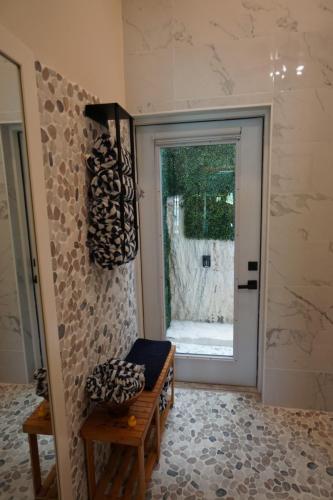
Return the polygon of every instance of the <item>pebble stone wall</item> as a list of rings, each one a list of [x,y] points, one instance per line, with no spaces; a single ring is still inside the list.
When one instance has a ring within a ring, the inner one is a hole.
[[[63,78],[60,74],[36,62],[36,69],[41,125],[41,132],[52,260],[54,287],[57,310],[59,340],[62,360],[71,454],[73,485],[76,500],[87,498],[83,447],[78,432],[90,408],[84,390],[86,376],[90,373],[95,365],[113,356],[122,357],[127,353],[137,336],[137,328],[133,262],[111,271],[101,270],[91,263],[86,245],[87,223],[87,201],[88,179],[85,163],[85,155],[90,153],[93,142],[102,130],[98,124],[84,116],[85,104],[97,102],[96,98],[88,94],[85,90]]]

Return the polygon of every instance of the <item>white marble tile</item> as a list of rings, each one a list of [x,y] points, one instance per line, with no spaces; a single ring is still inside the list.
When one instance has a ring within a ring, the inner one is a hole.
[[[198,99],[192,99],[176,100],[172,103],[169,103],[169,108],[177,110],[195,109],[200,110],[242,107],[253,106],[270,105],[273,101],[273,92],[259,92],[254,95],[250,94],[243,94],[223,96],[209,98],[209,97]]]
[[[293,408],[318,409],[329,411],[333,411],[333,374],[328,374],[320,372],[315,372],[300,370],[286,370],[266,369],[264,376],[264,384],[263,403],[271,405],[284,406]]]
[[[318,370],[327,373],[332,373],[333,346],[331,341],[333,333],[333,327],[330,332],[326,330],[310,331],[297,330],[289,326],[286,329],[282,328],[273,328],[269,330],[269,347],[266,353],[266,367],[281,369]]]
[[[274,82],[276,90],[292,90],[302,88],[310,88],[331,87],[333,83],[333,33],[331,29],[329,32],[291,33],[285,33],[276,35],[275,40],[274,63],[275,63]]]
[[[293,91],[287,91],[278,93],[274,99],[273,122],[273,141],[272,145],[274,148],[277,144],[290,143],[325,141],[330,142],[333,138],[333,89],[318,88],[320,89],[301,89]]]
[[[16,269],[15,264],[10,223],[10,216],[8,208],[8,194],[5,182],[4,167],[2,161],[2,153],[0,149],[0,382],[25,382],[24,365],[23,343],[18,296]]]
[[[333,22],[333,11],[330,0],[242,0],[242,5],[253,19],[253,32],[256,37],[269,31],[280,32],[296,32],[330,30]]]
[[[193,45],[215,44],[224,41],[237,40],[253,36],[253,20],[246,9],[244,9],[240,0],[224,0],[222,9],[220,0],[207,0],[203,2],[200,0],[181,0],[174,3],[174,17],[179,26],[184,26],[187,34],[191,36],[191,40]],[[175,40],[175,44],[179,46],[183,43],[181,39]]]
[[[125,74],[127,91],[127,104],[130,109],[139,112],[153,112],[159,109],[158,104],[161,100],[173,100],[173,54],[171,49],[167,50],[157,51],[153,53],[142,54],[139,59],[134,55],[129,55]]]
[[[329,241],[333,241],[333,226],[331,222],[333,214],[333,193],[329,195],[318,192],[306,193],[294,193],[272,194],[270,205],[271,219],[270,223],[272,232],[271,241],[272,248],[277,248],[284,244],[282,240],[287,241],[289,246],[292,242],[299,243],[304,242]]]
[[[124,49],[126,54],[143,53],[162,49],[171,45],[172,39],[172,21],[173,17],[172,0],[125,0],[122,2],[124,34]]]
[[[222,44],[208,44],[199,47],[186,46],[175,49],[174,83],[176,99],[199,99],[203,98],[243,94],[265,93],[273,91],[273,83],[270,74],[273,69],[273,64],[270,58],[271,50],[271,37],[246,40],[236,40],[226,41]]]
[[[27,378],[25,372],[25,364],[24,355],[23,351],[8,350],[6,351],[0,351],[0,379],[1,383],[11,383],[16,384],[27,383]]]
[[[154,102],[153,106],[155,112],[176,111],[201,110],[214,110],[222,108],[229,108],[253,106],[263,106],[270,105],[273,101],[273,92],[268,92],[264,93],[258,93],[254,96],[251,94],[247,94],[223,96],[210,98],[192,99],[184,99],[164,100],[160,99]],[[149,100],[146,102],[140,102],[139,96],[135,96],[134,99],[129,108],[133,114],[142,114],[151,112],[152,104]]]
[[[10,312],[6,312],[0,311],[0,351],[7,350],[12,350],[23,351],[23,341],[19,316]],[[0,364],[2,361],[1,354],[0,356]]]
[[[243,39],[269,35],[273,33],[292,33],[297,32],[331,30],[333,19],[333,11],[330,0],[323,1],[319,0],[280,0],[222,0],[178,0],[173,2],[173,10],[175,19],[186,28],[186,32],[190,34],[193,44],[218,43],[219,41]]]
[[[287,287],[271,287],[269,292],[268,311],[268,320],[266,338],[266,368],[285,369],[299,369],[328,372],[333,373],[333,345],[332,341],[333,331],[333,288],[323,286]]]
[[[273,146],[271,158],[271,191],[274,194],[289,193],[320,193],[327,196],[332,196],[333,174],[333,148],[331,142],[304,142],[300,143],[281,144]]]
[[[271,227],[269,258],[269,276],[268,278],[269,286],[282,285],[320,285],[333,286],[333,254],[331,241],[318,241],[314,242],[297,240],[296,237],[288,241],[289,234],[285,234],[278,235],[274,233],[274,227]]]
[[[13,250],[11,245],[8,219],[0,219],[0,253],[1,257],[0,264],[0,350],[23,350],[21,326],[15,272],[13,260]],[[2,357],[0,354],[0,365],[3,361]]]
[[[289,0],[222,0],[179,0],[124,0],[123,7],[125,53],[136,53],[157,50],[173,45],[177,47],[182,46],[216,44],[226,41],[246,39],[270,35],[274,33],[293,33],[330,31],[333,20],[333,10],[330,4],[330,0],[293,0],[292,4]]]

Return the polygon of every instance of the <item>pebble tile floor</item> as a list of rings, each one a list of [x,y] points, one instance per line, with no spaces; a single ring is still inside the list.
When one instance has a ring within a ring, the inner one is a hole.
[[[175,406],[170,412],[162,442],[160,462],[154,472],[147,493],[147,499],[181,499],[192,500],[200,498],[206,500],[223,498],[228,499],[302,499],[333,498],[333,413],[293,410],[262,405],[255,394],[181,388],[177,388]]]
[[[333,413],[293,410],[263,406],[255,394],[184,388],[177,388],[175,406],[169,415],[163,439],[160,462],[154,472],[147,493],[147,499],[179,499],[194,500],[199,498],[207,500],[221,498],[230,499],[300,499],[333,498]],[[32,386],[12,385],[0,385],[0,414],[1,418],[0,437],[0,498],[4,500],[33,500],[30,463],[27,438],[21,431],[21,424],[39,401]],[[48,470],[54,462],[54,449],[52,439],[41,436],[39,441],[43,474]]]
[[[34,389],[34,385],[24,385],[0,384],[0,496],[1,500],[32,500],[34,497],[33,492],[28,441],[27,435],[22,432],[22,422],[30,415],[41,399],[35,395]],[[39,436],[38,441],[40,453],[42,477],[50,470],[55,461],[54,444],[52,437],[44,436]]]

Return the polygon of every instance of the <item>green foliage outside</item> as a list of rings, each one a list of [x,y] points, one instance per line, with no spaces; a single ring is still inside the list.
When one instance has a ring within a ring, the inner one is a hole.
[[[184,234],[187,239],[203,239],[234,240],[234,208],[233,204],[235,183],[235,144],[220,144],[215,145],[192,146],[165,148],[161,149],[163,210],[164,255],[166,318],[166,326],[170,326],[171,316],[171,297],[169,277],[169,266],[170,240],[167,227],[167,198],[176,195],[181,196],[184,216]]]

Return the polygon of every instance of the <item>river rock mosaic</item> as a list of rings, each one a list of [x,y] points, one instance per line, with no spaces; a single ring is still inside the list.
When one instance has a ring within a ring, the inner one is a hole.
[[[66,406],[70,439],[73,485],[76,500],[86,499],[87,495],[83,445],[78,434],[89,408],[85,390],[85,379],[92,371],[93,367],[111,357],[125,357],[137,335],[136,308],[134,288],[134,271],[133,262],[111,271],[99,269],[90,262],[86,244],[87,228],[87,205],[88,175],[85,162],[95,140],[105,129],[84,116],[85,104],[96,103],[97,99],[75,84],[71,83],[56,72],[36,62],[36,69],[41,125],[41,138],[42,142],[54,284],[58,321],[58,330],[63,368]]]
[[[30,500],[34,498],[28,440],[28,435],[22,432],[22,425],[25,420],[42,400],[42,399],[35,395],[35,389],[34,385],[26,385],[0,384],[0,498],[3,500]],[[38,441],[41,469],[43,478],[45,477],[55,462],[54,442],[52,437],[48,436],[39,436]]]
[[[249,394],[177,388],[174,409],[170,411],[163,437],[160,462],[153,474],[146,499],[191,500],[199,498],[206,500],[224,498],[228,500],[259,499],[290,499],[313,500],[319,498],[333,498],[333,413],[287,409],[275,407],[264,406],[255,395]]]

